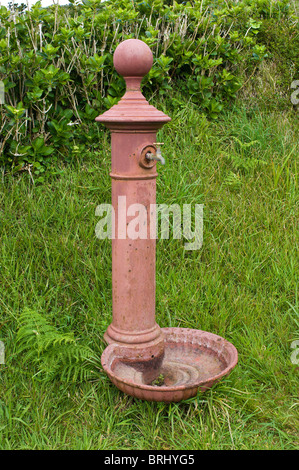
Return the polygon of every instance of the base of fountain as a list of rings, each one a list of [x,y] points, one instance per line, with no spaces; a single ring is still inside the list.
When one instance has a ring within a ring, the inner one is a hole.
[[[214,334],[199,330],[183,328],[161,328],[164,335],[164,355],[157,360],[142,361],[136,360],[136,348],[132,354],[132,348],[114,343],[109,345],[102,354],[102,366],[114,385],[125,393],[140,399],[150,401],[177,402],[195,396],[199,391],[203,392],[211,387],[230,372],[237,365],[238,355],[236,348],[224,338]]]

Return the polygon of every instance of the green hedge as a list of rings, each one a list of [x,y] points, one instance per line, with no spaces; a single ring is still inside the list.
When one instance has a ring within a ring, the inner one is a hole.
[[[258,69],[262,61],[269,56],[270,45],[265,33],[267,25],[284,23],[284,34],[292,38],[293,30],[298,35],[298,19],[286,0],[225,0],[180,2],[160,0],[109,0],[103,3],[99,0],[84,0],[84,4],[78,5],[73,2],[66,7],[55,5],[43,9],[38,1],[29,11],[21,6],[13,12],[0,6],[0,78],[5,84],[5,105],[0,106],[1,141],[0,146],[0,165],[18,171],[28,168],[42,179],[41,173],[57,159],[69,160],[77,153],[81,153],[88,143],[90,148],[98,144],[100,126],[94,123],[94,118],[99,114],[116,103],[124,91],[124,81],[113,69],[113,53],[119,42],[132,37],[143,39],[151,48],[155,58],[153,67],[143,82],[144,93],[147,97],[168,95],[174,89],[195,103],[211,118],[215,118],[235,99],[239,89]],[[276,43],[280,44],[281,39],[273,38],[274,55]],[[291,60],[298,67],[295,50]]]

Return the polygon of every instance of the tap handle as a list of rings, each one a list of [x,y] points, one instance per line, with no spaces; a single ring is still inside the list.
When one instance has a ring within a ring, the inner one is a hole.
[[[165,144],[163,143],[165,142],[154,142],[153,145],[155,145],[157,147],[157,151],[159,149],[160,151],[160,146]]]
[[[158,161],[163,165],[165,164],[165,160],[162,155],[161,152],[160,146],[165,144],[163,143],[155,142],[152,144],[156,146],[156,154],[148,153],[146,154],[146,158],[149,160],[154,160]]]

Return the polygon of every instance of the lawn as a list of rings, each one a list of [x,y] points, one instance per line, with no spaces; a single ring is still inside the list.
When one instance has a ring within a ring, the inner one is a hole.
[[[204,204],[204,228],[202,249],[195,251],[185,251],[184,240],[158,240],[157,245],[157,282],[156,319],[160,326],[197,328],[221,335],[234,344],[239,351],[239,363],[231,374],[207,392],[187,401],[174,404],[144,402],[125,395],[113,386],[97,363],[93,380],[71,382],[57,376],[47,383],[36,365],[20,352],[16,339],[20,315],[26,307],[43,315],[60,332],[73,334],[80,344],[89,346],[99,357],[105,346],[102,337],[111,320],[111,241],[96,239],[95,228],[98,218],[94,211],[99,204],[110,202],[110,134],[100,126],[98,150],[94,155],[87,151],[67,165],[60,164],[55,175],[50,176],[41,184],[34,184],[29,174],[2,176],[0,196],[0,340],[5,344],[5,364],[0,365],[0,449],[125,449],[131,450],[246,449],[298,449],[298,361],[292,345],[298,338],[298,205],[298,114],[295,110],[266,112],[256,107],[247,110],[239,104],[227,111],[215,122],[208,121],[194,106],[179,100],[171,122],[159,131],[158,140],[165,142],[163,149],[166,165],[158,168],[157,202],[167,204]],[[168,113],[166,104],[162,102],[159,107]]]

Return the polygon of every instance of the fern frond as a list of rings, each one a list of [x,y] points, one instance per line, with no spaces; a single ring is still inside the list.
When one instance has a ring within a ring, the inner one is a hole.
[[[256,140],[245,143],[240,140],[236,137],[235,136],[231,136],[231,137],[235,142],[239,144],[239,146],[243,149],[248,148],[256,144],[260,145],[260,142]]]
[[[234,173],[230,171],[224,180],[224,185],[229,186],[232,190],[237,189],[241,187],[242,185],[242,181],[239,175]]]
[[[97,376],[97,371],[100,365],[100,359],[94,351],[89,346],[82,344],[74,337],[73,333],[63,333],[49,323],[47,319],[42,315],[34,310],[29,309],[25,309],[19,317],[19,327],[17,335],[17,353],[22,354],[25,361],[30,364],[37,366],[39,380],[51,381],[58,377],[62,380],[69,382],[74,382],[88,380]]]

